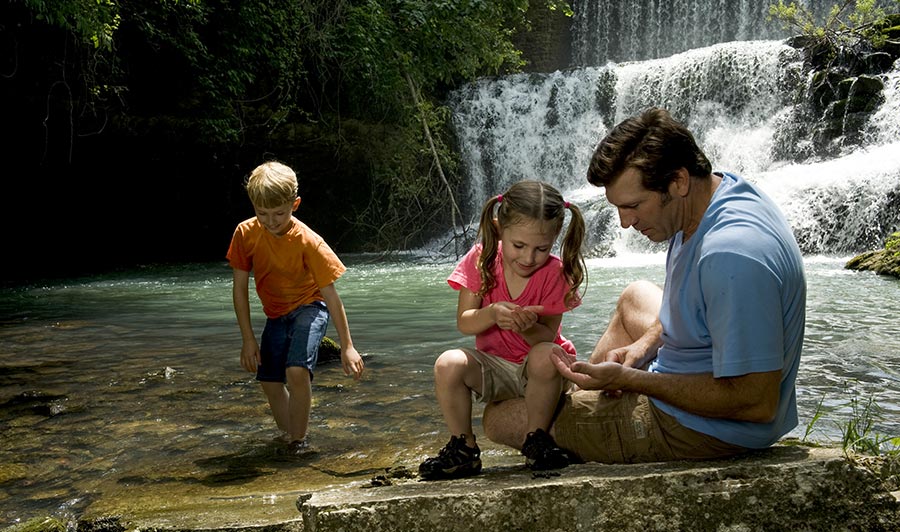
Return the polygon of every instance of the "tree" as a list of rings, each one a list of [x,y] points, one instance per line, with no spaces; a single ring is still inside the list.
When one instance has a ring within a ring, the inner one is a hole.
[[[0,34],[31,40],[15,59],[31,63],[30,76],[49,76],[37,83],[11,65],[3,71],[5,105],[25,108],[10,124],[39,125],[48,139],[54,127],[67,131],[66,156],[54,150],[40,161],[72,163],[72,156],[89,136],[109,142],[106,152],[116,152],[129,140],[128,149],[145,146],[158,167],[185,165],[187,157],[198,157],[195,167],[227,159],[234,168],[241,147],[253,145],[253,158],[277,148],[304,149],[294,141],[298,127],[316,131],[304,138],[328,138],[327,148],[342,153],[349,123],[367,144],[354,146],[354,153],[363,153],[367,182],[356,182],[358,188],[373,191],[368,204],[344,205],[372,249],[401,249],[418,245],[441,227],[453,226],[460,235],[467,236],[455,198],[461,183],[448,110],[442,103],[448,91],[477,77],[517,71],[523,62],[511,39],[515,30],[527,27],[528,0],[231,0],[12,0],[4,4]],[[51,109],[67,118],[61,121],[47,120],[48,110],[37,120],[30,109]],[[542,0],[541,5],[571,13],[566,2]],[[38,144],[22,135],[21,146]],[[56,31],[51,39],[43,38],[50,28]],[[207,153],[205,161],[194,154]]]
[[[523,64],[520,55],[511,42],[512,31],[526,23],[527,0],[484,1],[472,0],[421,1],[413,0],[366,0],[348,7],[345,22],[338,30],[336,61],[353,92],[352,99],[367,106],[372,114],[381,112],[409,131],[398,146],[393,168],[375,174],[379,181],[372,188],[386,187],[392,191],[383,198],[381,204],[363,212],[359,222],[372,228],[388,242],[395,241],[401,234],[412,235],[433,224],[430,218],[449,211],[450,224],[458,238],[468,241],[468,233],[454,194],[457,182],[452,174],[457,165],[454,152],[447,143],[449,110],[440,104],[440,98],[447,89],[479,76],[517,70]]]
[[[798,31],[803,35],[810,37],[832,49],[839,49],[845,47],[855,47],[865,43],[877,47],[883,45],[885,38],[881,30],[887,19],[887,10],[879,5],[877,0],[845,0],[833,6],[821,25],[808,7],[791,2],[787,4],[782,0],[777,3],[769,6],[769,20],[779,20],[785,29]],[[900,7],[900,0],[894,0],[895,5]]]

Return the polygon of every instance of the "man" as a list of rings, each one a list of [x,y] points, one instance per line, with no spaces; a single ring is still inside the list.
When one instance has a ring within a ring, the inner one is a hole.
[[[652,108],[617,125],[597,146],[588,169],[588,182],[605,188],[606,199],[617,208],[622,227],[633,227],[654,242],[669,241],[664,290],[649,282],[638,281],[625,289],[607,328],[587,362],[576,361],[560,351],[553,360],[563,375],[577,386],[564,397],[550,432],[558,444],[586,462],[628,463],[725,457],[772,445],[797,425],[795,383],[804,335],[806,288],[802,257],[790,227],[776,205],[756,187],[733,173],[716,173],[688,130],[662,109]],[[487,405],[483,415],[484,430],[492,441],[519,448],[524,440],[525,408],[519,399]]]

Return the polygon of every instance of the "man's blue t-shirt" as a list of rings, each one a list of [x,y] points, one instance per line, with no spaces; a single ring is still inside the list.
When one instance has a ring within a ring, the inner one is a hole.
[[[804,335],[806,286],[802,256],[789,225],[775,203],[753,185],[737,175],[722,173],[722,179],[697,230],[685,244],[680,231],[670,241],[666,264],[666,279],[660,316],[663,344],[649,369],[654,372],[684,374],[710,372],[717,378],[780,370],[782,374],[779,405],[775,419],[768,424],[708,418],[689,413],[655,399],[655,405],[678,420],[682,425],[730,443],[750,448],[766,448],[798,425],[795,385]]]

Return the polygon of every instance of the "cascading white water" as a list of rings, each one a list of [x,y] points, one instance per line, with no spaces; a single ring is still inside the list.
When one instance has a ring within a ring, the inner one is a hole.
[[[590,247],[595,254],[611,254],[620,243],[617,218],[596,189],[585,182],[586,169],[594,146],[611,126],[649,106],[664,106],[689,126],[716,169],[739,173],[758,183],[782,205],[806,254],[845,253],[880,247],[886,234],[900,227],[900,215],[895,207],[900,190],[900,135],[898,131],[898,66],[886,78],[885,100],[869,124],[864,145],[836,155],[833,160],[797,163],[777,158],[782,143],[804,144],[809,140],[796,137],[795,111],[803,84],[800,52],[778,40],[721,43],[660,59],[614,64],[546,74],[526,74],[480,80],[456,91],[449,100],[468,182],[468,196],[461,201],[473,219],[484,200],[522,179],[540,179],[552,183],[583,208],[589,223]]]
[[[573,4],[574,14],[572,27],[573,39],[572,66],[599,66],[611,62],[660,58],[693,49],[730,41],[782,39],[789,36],[778,21],[769,20],[769,5],[775,2],[752,0],[640,0],[629,2],[617,0],[574,0]],[[799,0],[798,4],[805,6],[821,20],[836,2],[832,0]]]

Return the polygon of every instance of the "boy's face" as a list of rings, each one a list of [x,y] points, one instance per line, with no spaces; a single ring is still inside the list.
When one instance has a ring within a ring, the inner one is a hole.
[[[290,227],[292,214],[299,206],[301,199],[298,197],[293,200],[272,208],[264,208],[254,205],[254,210],[259,221],[269,232],[276,236],[280,236],[286,233]]]

